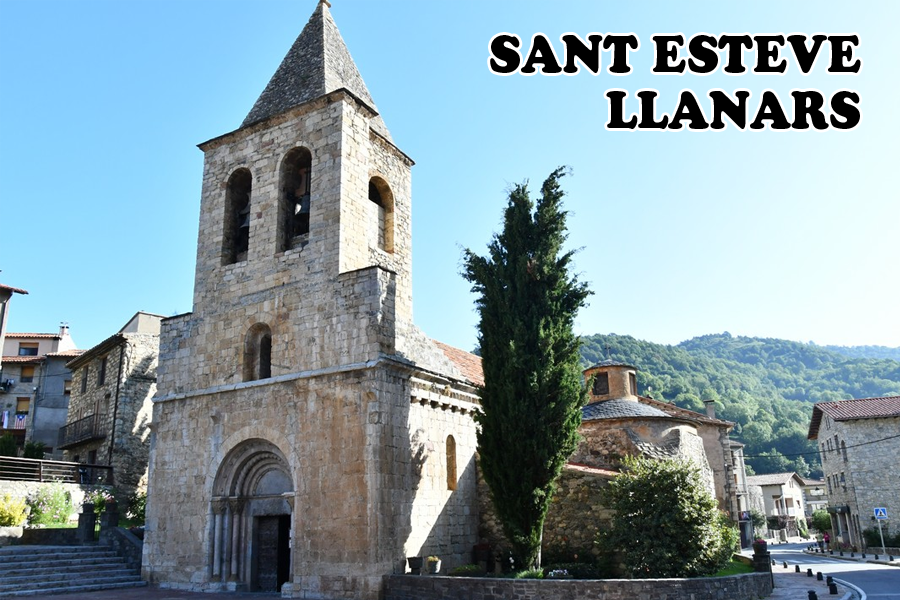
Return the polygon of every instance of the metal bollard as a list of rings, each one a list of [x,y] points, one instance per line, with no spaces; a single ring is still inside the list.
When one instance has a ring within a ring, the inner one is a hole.
[[[808,593],[808,600],[818,600],[818,598],[817,593],[813,590],[809,590]]]
[[[822,572],[817,572],[817,573],[816,577],[818,581],[822,581],[823,580],[823,576]]]
[[[801,571],[800,569],[800,565],[795,565],[795,573],[800,573]]]
[[[877,554],[874,555],[874,560],[879,560],[879,555]]]
[[[833,582],[829,585],[829,593],[832,595],[838,595],[838,591],[837,584]]]
[[[830,586],[833,582],[833,577],[829,575],[826,579],[826,584]]]
[[[783,568],[787,569],[788,567],[788,565],[786,561],[783,561]]]
[[[807,571],[807,576],[809,577],[813,577],[813,572],[811,568],[808,568]]]
[[[892,562],[894,561],[894,557],[893,555],[889,555],[888,561]]]
[[[855,557],[855,553],[853,552],[851,552],[850,557],[853,558]]]
[[[864,551],[861,556],[863,558],[861,559],[866,559],[866,554]]]

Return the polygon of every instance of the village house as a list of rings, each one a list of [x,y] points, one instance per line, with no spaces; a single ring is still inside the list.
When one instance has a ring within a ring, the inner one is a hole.
[[[805,519],[804,495],[803,491],[804,481],[797,473],[784,473],[766,474],[747,476],[748,485],[761,487],[765,514],[770,521],[770,530],[784,530],[786,536],[797,536],[799,532],[797,519]]]
[[[152,406],[151,400],[156,391],[156,372],[159,350],[159,336],[161,316],[139,311],[116,333],[69,362],[68,367],[73,373],[73,384],[67,418],[57,430],[58,444],[68,461],[113,467],[97,471],[105,475],[112,472],[113,481],[96,481],[88,467],[84,472],[87,482],[111,485],[126,495],[146,491],[146,477],[149,459],[149,431]]]
[[[900,396],[892,396],[816,403],[813,408],[808,438],[817,441],[827,490],[828,510],[831,516],[835,540],[850,547],[865,548],[862,530],[875,526],[875,508],[885,508],[888,520],[883,523],[886,530],[900,533],[896,524],[900,511],[900,481],[897,476],[897,458],[900,454]]]
[[[43,443],[45,455],[49,458],[61,458],[61,452],[57,445],[57,430],[65,423],[71,387],[71,373],[66,366],[67,362],[80,353],[72,339],[67,325],[62,325],[57,333],[6,333],[3,345],[2,371],[0,371],[0,434],[11,433],[20,447],[27,442]]]

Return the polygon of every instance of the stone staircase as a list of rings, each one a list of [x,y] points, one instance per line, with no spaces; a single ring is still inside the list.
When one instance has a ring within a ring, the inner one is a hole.
[[[105,546],[92,545],[88,546],[10,546],[0,548],[0,598],[62,593],[85,592],[108,589],[137,587],[147,585],[141,579],[138,572],[126,566],[123,559]]]

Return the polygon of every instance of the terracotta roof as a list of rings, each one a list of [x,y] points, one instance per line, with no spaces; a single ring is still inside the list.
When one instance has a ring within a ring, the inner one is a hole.
[[[641,396],[639,401],[650,406],[657,408],[675,417],[685,418],[696,421],[706,423],[723,426],[733,427],[734,423],[716,418],[712,418],[705,414],[676,406],[676,405]]]
[[[5,335],[9,340],[10,338],[15,339],[34,338],[41,339],[60,339],[60,335],[57,333],[16,333],[9,332]]]
[[[79,356],[87,350],[75,349],[71,349],[69,350],[49,353],[45,356],[52,357],[74,357]]]
[[[747,485],[765,486],[774,485],[785,485],[791,479],[796,477],[801,483],[803,483],[802,479],[795,472],[766,474],[747,476]]]
[[[880,418],[900,417],[900,396],[891,396],[860,399],[845,400],[829,402],[821,402],[814,405],[809,431],[808,439],[817,439],[819,428],[823,414],[826,414],[836,421],[841,421]]]
[[[43,361],[44,357],[42,356],[20,356],[15,355],[11,356],[2,356],[2,363],[19,363],[17,364],[39,363]]]
[[[447,358],[457,366],[465,377],[471,382],[477,386],[484,386],[484,378],[481,357],[435,340],[432,340],[443,352]]]
[[[25,294],[29,294],[26,290],[9,286],[1,284],[0,285],[0,289],[6,290],[10,291],[14,293]]]

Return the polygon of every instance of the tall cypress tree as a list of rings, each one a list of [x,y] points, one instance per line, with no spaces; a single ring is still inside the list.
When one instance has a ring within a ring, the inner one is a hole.
[[[477,414],[480,466],[518,566],[538,565],[543,525],[554,490],[554,483],[569,455],[574,451],[587,391],[583,385],[578,353],[579,340],[573,332],[574,317],[591,292],[569,272],[573,251],[561,252],[566,236],[566,213],[562,209],[563,192],[558,182],[566,170],[558,167],[544,182],[535,209],[526,184],[516,185],[509,194],[502,232],[494,235],[485,258],[465,249],[463,274],[478,295],[476,303],[480,318],[479,337],[485,383],[480,391],[481,412]]]

